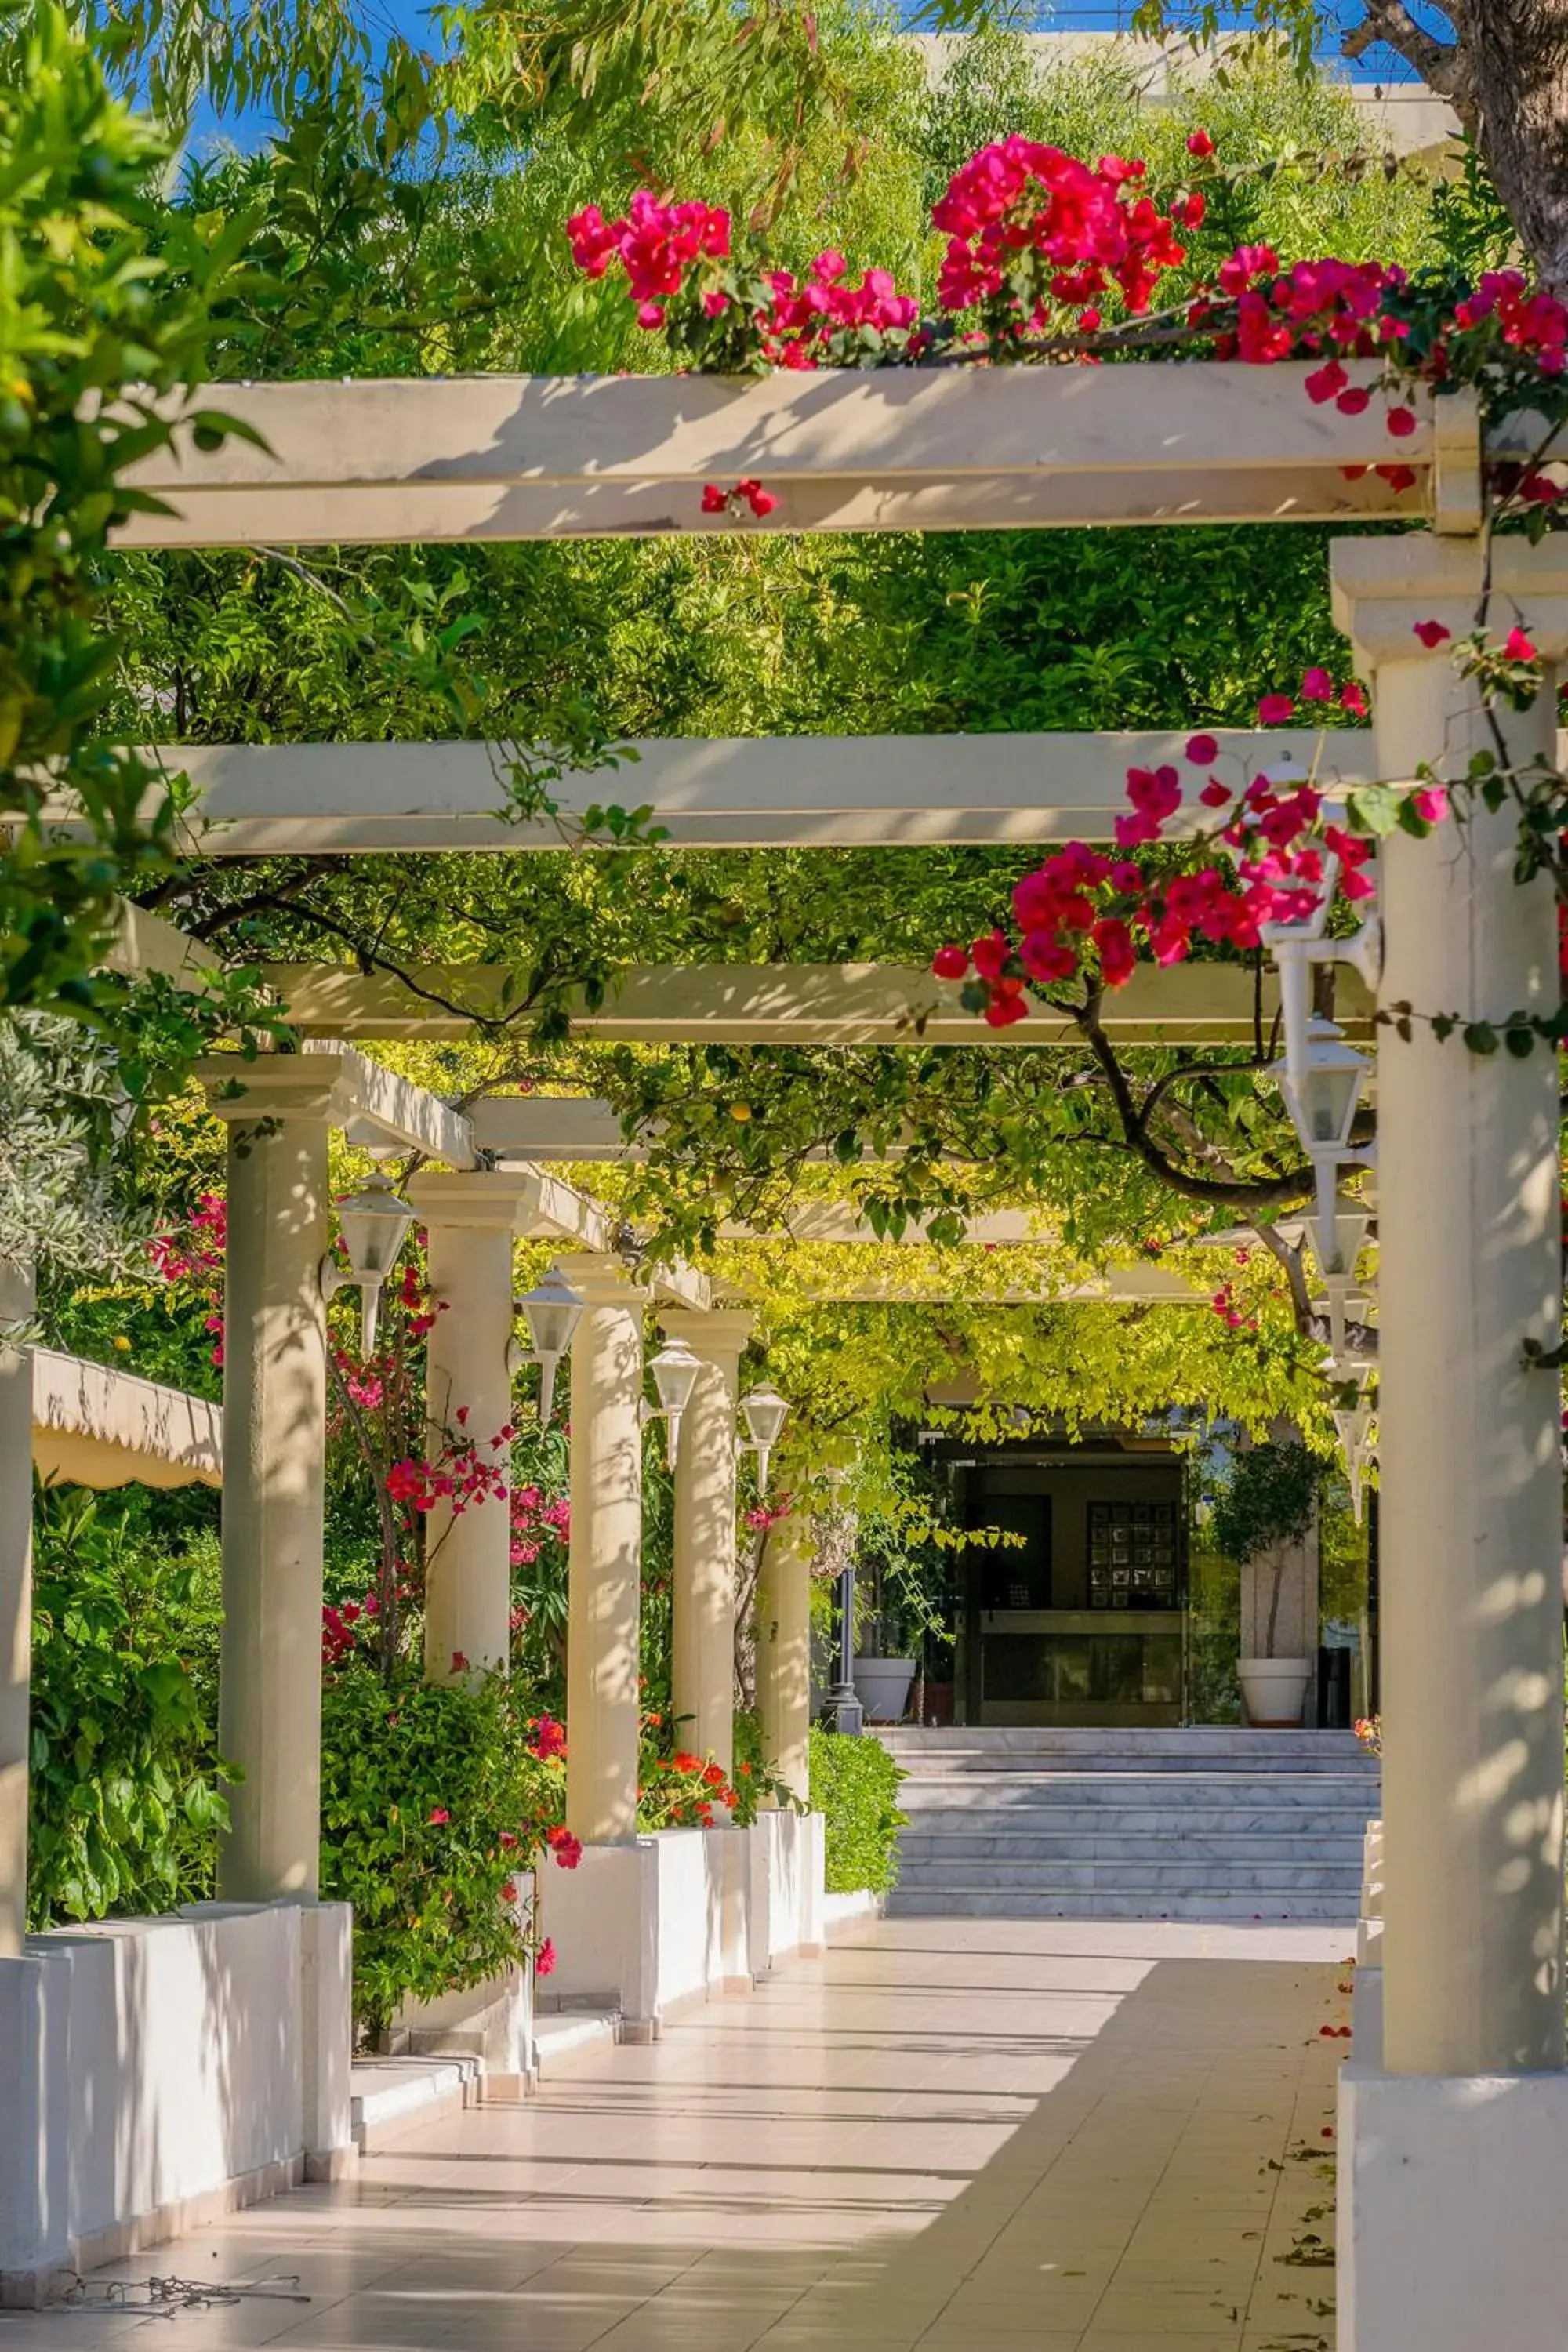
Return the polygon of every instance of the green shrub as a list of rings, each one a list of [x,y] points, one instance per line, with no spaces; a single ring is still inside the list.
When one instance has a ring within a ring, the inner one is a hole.
[[[229,1821],[224,1785],[233,1778],[216,1754],[216,1659],[220,1609],[216,1542],[199,1531],[187,1550],[173,1553],[145,1496],[99,1497],[78,1489],[39,1489],[36,1505],[29,1800],[29,1923],[36,1930],[65,1921],[161,1912],[212,1895],[217,1838]]]
[[[825,1815],[827,1892],[889,1892],[898,1876],[897,1840],[906,1818],[897,1807],[897,1792],[907,1774],[879,1740],[868,1736],[852,1737],[814,1727],[810,1735],[810,1792],[812,1808]]]
[[[426,1685],[414,1664],[401,1667],[392,1684],[361,1654],[327,1675],[323,1685],[321,1894],[353,1906],[353,1999],[356,2025],[368,2039],[382,2034],[406,1999],[427,2000],[484,1983],[528,1957],[532,1935],[514,1882],[534,1866],[562,1818],[565,1768],[531,1723],[533,1710],[521,1688],[496,1675],[472,1685]],[[555,1844],[556,1857],[573,1866],[575,1841]]]

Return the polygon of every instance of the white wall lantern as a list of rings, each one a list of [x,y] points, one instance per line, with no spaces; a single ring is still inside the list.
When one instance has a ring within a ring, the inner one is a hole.
[[[1321,1215],[1309,1215],[1301,1219],[1306,1239],[1325,1281],[1334,1276],[1352,1275],[1371,1223],[1370,1213],[1360,1203],[1342,1194],[1335,1195],[1332,1223],[1327,1228]]]
[[[763,1382],[741,1400],[741,1408],[747,1432],[746,1443],[757,1454],[757,1480],[759,1496],[766,1496],[770,1455],[788,1416],[790,1406],[771,1382]]]
[[[566,1280],[558,1266],[552,1266],[540,1285],[513,1303],[528,1323],[531,1345],[524,1352],[514,1339],[508,1349],[508,1372],[514,1375],[524,1360],[536,1362],[541,1372],[540,1423],[542,1430],[550,1424],[557,1367],[568,1353],[586,1301]]]
[[[361,1191],[340,1201],[337,1205],[341,1234],[349,1263],[348,1272],[340,1267],[330,1252],[321,1259],[319,1273],[320,1293],[325,1301],[345,1286],[356,1285],[361,1290],[361,1354],[367,1359],[374,1348],[381,1290],[400,1252],[414,1219],[414,1210],[395,1194],[388,1180],[373,1175]]]
[[[700,1361],[682,1337],[674,1337],[651,1360],[649,1365],[658,1399],[657,1407],[644,1403],[643,1412],[644,1423],[657,1418],[665,1419],[667,1460],[672,1471],[678,1463],[680,1424],[701,1370]]]

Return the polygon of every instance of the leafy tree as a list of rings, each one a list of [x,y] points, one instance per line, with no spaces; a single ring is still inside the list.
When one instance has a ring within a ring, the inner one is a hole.
[[[1319,0],[1251,0],[1247,13],[1255,26],[1281,32],[1305,70],[1321,37],[1338,38],[1342,54],[1352,63],[1384,42],[1435,92],[1450,102],[1477,150],[1523,248],[1546,285],[1561,295],[1568,292],[1568,6],[1563,0],[1518,0],[1502,8],[1487,0],[1442,0],[1418,16],[1400,0],[1362,0],[1361,14],[1343,30],[1340,10]],[[1212,42],[1231,13],[1210,0],[1141,0],[1131,18],[1135,30],[1156,34],[1187,29]]]
[[[113,527],[147,499],[123,480],[130,466],[187,429],[209,446],[227,429],[219,416],[190,406],[188,388],[201,378],[206,303],[236,269],[244,226],[171,217],[160,196],[169,152],[163,137],[110,94],[100,61],[55,5],[38,5],[0,16],[0,794],[17,819],[0,855],[0,1005],[90,1009],[95,996],[89,976],[112,929],[116,891],[141,887],[170,864],[174,800],[142,762],[103,732],[119,648],[102,607],[103,555]],[[76,837],[61,839],[44,816],[58,795],[75,803],[82,822]]]

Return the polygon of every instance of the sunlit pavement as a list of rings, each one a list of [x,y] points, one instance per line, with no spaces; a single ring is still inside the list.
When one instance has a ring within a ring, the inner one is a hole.
[[[303,2189],[94,2276],[257,2283],[297,2274],[309,2305],[268,2299],[154,2318],[78,2308],[0,2319],[0,2352],[152,2338],[197,2347],[270,2344],[304,2352],[474,2347],[474,2352],[1276,2352],[1333,2345],[1328,2179],[1335,2069],[1350,2044],[1319,2032],[1349,2020],[1343,1966],[1349,1929],[921,1919],[865,1926],[756,1990],[687,2011],[653,2047],[593,2047],[559,2065],[535,2102],[418,2121],[342,2184]]]

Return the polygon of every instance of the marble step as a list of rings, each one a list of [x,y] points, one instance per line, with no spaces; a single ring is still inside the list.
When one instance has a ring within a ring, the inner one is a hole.
[[[1184,1919],[1205,1922],[1319,1922],[1343,1926],[1349,1948],[1355,1939],[1355,1896],[1301,1893],[1281,1902],[1271,1897],[1208,1893],[1143,1894],[1100,1890],[1076,1895],[1042,1895],[994,1890],[955,1897],[940,1893],[896,1890],[889,1899],[889,1916],[941,1918],[969,1917],[1110,1920]]]
[[[1011,1862],[1004,1873],[984,1862],[913,1863],[900,1867],[899,1885],[901,1890],[942,1888],[953,1894],[993,1891],[1004,1886],[1024,1893],[1101,1887],[1128,1890],[1211,1888],[1234,1893],[1268,1889],[1286,1896],[1297,1891],[1329,1892],[1343,1888],[1353,1910],[1362,1878],[1358,1861],[1316,1864],[1233,1862],[1197,1858],[1184,1861],[1120,1863],[1110,1861]]]
[[[970,1860],[1010,1864],[1016,1862],[1095,1861],[1132,1864],[1142,1861],[1182,1860],[1352,1864],[1361,1867],[1362,1836],[1312,1832],[1294,1836],[1249,1832],[1237,1834],[1188,1834],[1184,1831],[1137,1834],[1060,1833],[1015,1836],[979,1832],[933,1834],[910,1830],[900,1840],[900,1863],[906,1871],[913,1864]]]
[[[905,1813],[947,1812],[956,1816],[1078,1815],[1089,1809],[1123,1813],[1156,1812],[1163,1818],[1232,1817],[1263,1813],[1294,1819],[1304,1812],[1333,1818],[1374,1817],[1380,1794],[1375,1784],[1190,1783],[1175,1785],[1153,1780],[1132,1783],[1083,1780],[1068,1783],[1025,1782],[988,1789],[951,1781],[908,1780],[900,1786],[897,1801]]]

